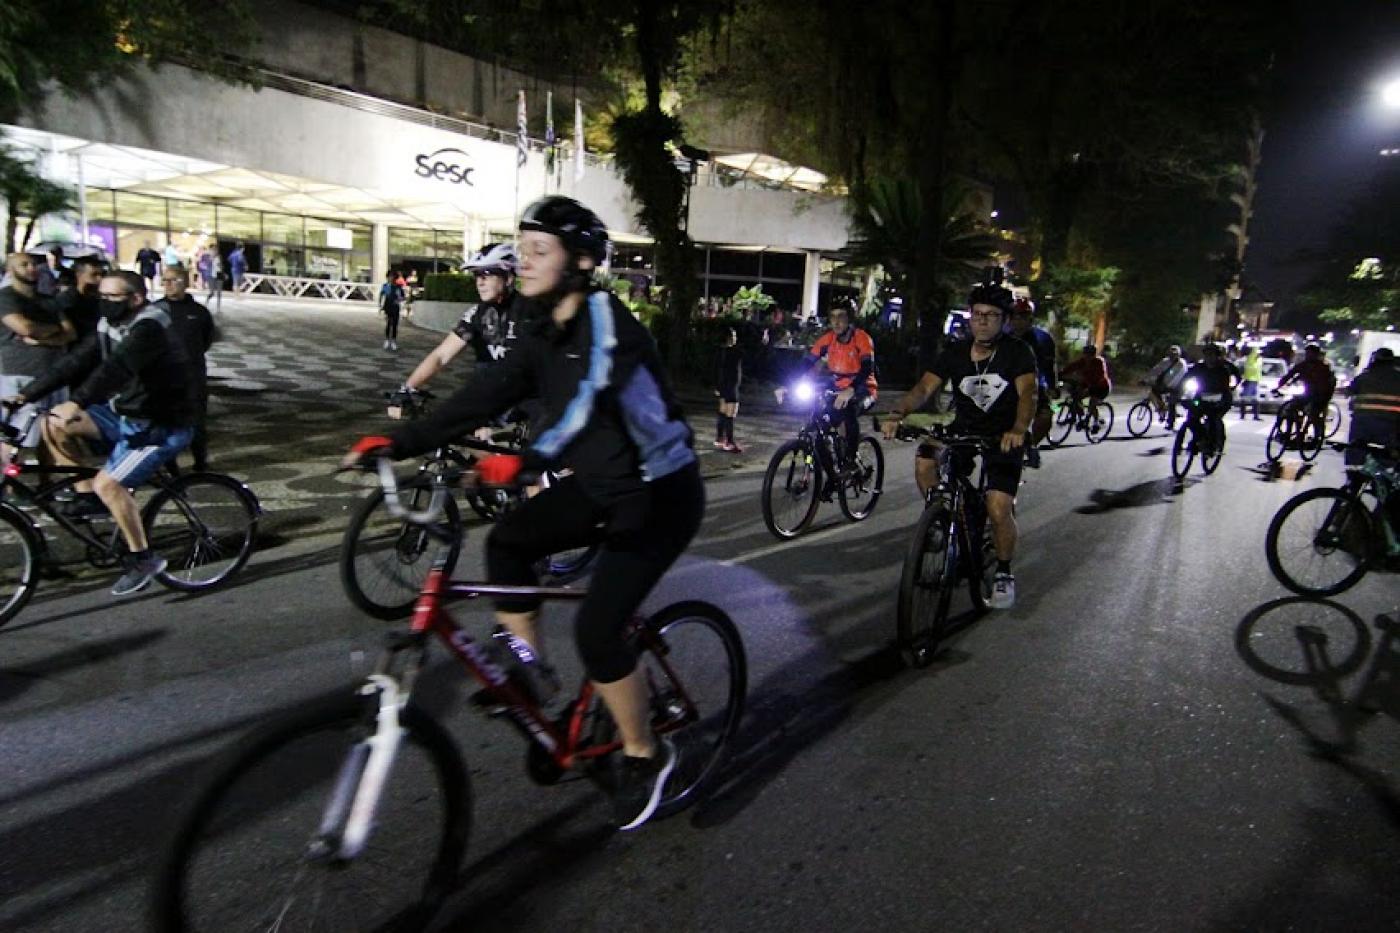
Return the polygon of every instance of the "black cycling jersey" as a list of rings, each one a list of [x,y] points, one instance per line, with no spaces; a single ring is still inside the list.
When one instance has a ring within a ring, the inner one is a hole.
[[[514,347],[524,328],[533,315],[532,303],[513,290],[502,302],[482,302],[467,311],[454,327],[452,333],[470,345],[479,363],[496,363],[504,359]]]
[[[955,411],[954,429],[982,436],[998,435],[1011,430],[1015,422],[1019,397],[1014,383],[1019,376],[1038,373],[1032,349],[1020,340],[1003,336],[996,341],[993,353],[988,359],[976,362],[971,359],[972,340],[962,341],[947,346],[934,362],[931,372],[952,387]]]

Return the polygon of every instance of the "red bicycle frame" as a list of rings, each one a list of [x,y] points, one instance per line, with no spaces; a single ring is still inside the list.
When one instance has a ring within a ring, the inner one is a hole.
[[[533,741],[540,745],[561,769],[570,769],[621,749],[621,740],[594,745],[582,745],[585,717],[593,702],[594,686],[586,677],[566,716],[558,722],[546,716],[539,707],[447,612],[443,604],[454,597],[470,599],[485,596],[535,597],[550,600],[582,600],[588,591],[563,587],[534,587],[450,581],[440,567],[434,567],[429,573],[413,611],[412,632],[416,635],[435,634],[475,679],[493,692],[506,706],[513,721]],[[667,648],[662,638],[647,629],[640,617],[633,617],[628,632],[637,636],[658,662],[682,707],[652,726],[658,734],[674,731],[698,718],[695,705],[666,660]]]

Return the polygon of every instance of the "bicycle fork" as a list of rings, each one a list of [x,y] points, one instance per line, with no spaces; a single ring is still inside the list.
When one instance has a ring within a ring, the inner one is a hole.
[[[400,714],[408,698],[394,678],[386,674],[371,674],[361,693],[377,692],[379,702],[374,733],[354,746],[346,756],[310,851],[312,858],[348,861],[359,856],[365,848],[378,806],[405,731],[400,724]]]

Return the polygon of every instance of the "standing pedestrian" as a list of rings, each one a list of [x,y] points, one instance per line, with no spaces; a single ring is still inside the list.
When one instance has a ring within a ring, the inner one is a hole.
[[[169,240],[162,253],[162,263],[164,267],[177,266],[183,266],[183,260],[174,242]]]
[[[397,350],[396,340],[400,313],[403,300],[403,290],[400,284],[402,280],[394,270],[386,274],[386,279],[379,292],[379,308],[386,318],[384,350]]]
[[[232,281],[232,288],[235,293],[239,292],[243,278],[247,271],[247,260],[243,242],[238,242],[228,258],[228,267]]]
[[[160,254],[152,246],[148,239],[144,244],[142,249],[138,251],[135,258],[139,273],[146,283],[148,294],[154,293],[154,288],[157,280],[162,259]]]
[[[729,328],[718,358],[715,394],[718,398],[717,434],[714,447],[733,453],[742,453],[743,449],[734,441],[734,424],[739,408],[739,390],[742,379],[742,353],[738,346],[737,333],[734,328]]]
[[[1259,385],[1262,378],[1262,358],[1258,347],[1251,347],[1241,366],[1242,378],[1240,389],[1240,409],[1239,416],[1241,420],[1245,419],[1247,407],[1253,405],[1253,420],[1261,420],[1259,405]]]
[[[102,261],[94,256],[83,256],[75,260],[70,269],[74,279],[74,287],[60,294],[55,300],[55,306],[72,325],[75,332],[75,343],[96,330],[100,314],[99,289],[104,270]]]
[[[37,285],[40,276],[45,274],[27,253],[14,253],[7,256],[5,268],[11,283],[0,290],[0,352],[0,399],[19,395],[31,381],[48,373],[74,337],[73,328],[51,302],[38,294]],[[13,413],[10,423],[17,426],[34,410],[43,412],[67,399],[67,389],[61,389],[37,398]],[[28,434],[19,442],[22,447],[35,447],[39,440],[39,421],[35,420]]]
[[[207,420],[208,398],[206,354],[217,338],[217,328],[208,308],[188,295],[189,282],[188,273],[182,265],[167,265],[162,274],[162,284],[165,296],[153,306],[163,310],[170,316],[172,329],[184,346],[190,365],[194,414],[193,435],[189,449],[193,459],[193,468],[197,473],[208,470],[208,453]]]
[[[40,295],[49,298],[55,297],[59,292],[60,281],[65,271],[63,250],[61,246],[55,245],[45,253],[46,264],[37,268],[36,292]]]
[[[209,270],[200,269],[199,275],[204,281],[204,289],[208,290],[204,297],[204,304],[214,305],[214,314],[220,314],[224,309],[224,262],[215,247],[208,250],[204,256],[209,262]]]

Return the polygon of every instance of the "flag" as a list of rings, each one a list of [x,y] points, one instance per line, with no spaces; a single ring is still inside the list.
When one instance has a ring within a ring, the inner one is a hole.
[[[528,149],[527,136],[528,129],[527,120],[526,98],[525,91],[521,89],[518,96],[517,119],[517,168],[522,168],[526,166]]]
[[[545,135],[546,151],[546,169],[547,179],[553,179],[556,173],[557,163],[557,139],[555,133],[552,105],[552,89],[547,92],[546,115],[546,131]]]
[[[583,116],[581,102],[576,98],[575,105],[574,128],[574,178],[575,182],[580,181],[584,175],[585,155]]]

